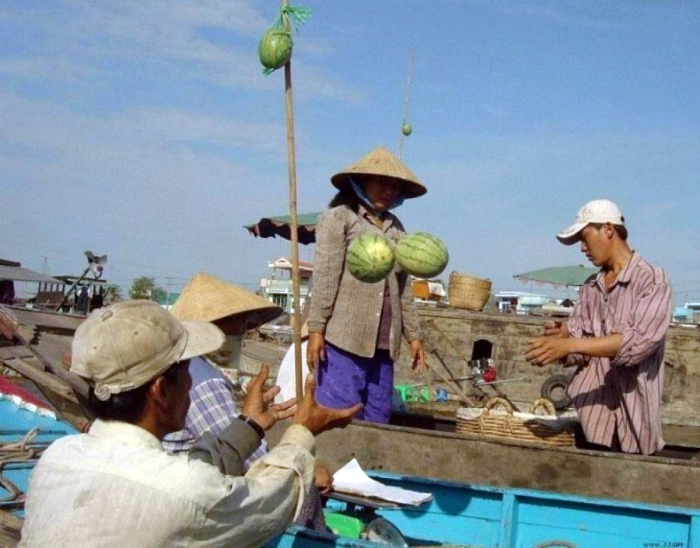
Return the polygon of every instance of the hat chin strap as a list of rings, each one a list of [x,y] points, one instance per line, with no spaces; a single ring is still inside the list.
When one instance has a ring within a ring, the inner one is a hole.
[[[242,345],[245,337],[245,333],[234,335],[226,335],[226,340],[224,344],[220,349],[205,356],[206,361],[219,367],[233,369],[239,369],[242,355]]]
[[[226,367],[236,369],[240,368],[243,341],[245,337],[245,333],[235,335],[230,335],[226,336],[226,348],[231,352]]]
[[[356,182],[352,176],[348,176],[351,187],[357,196],[363,204],[375,213],[380,213],[394,209],[400,206],[405,201],[405,196],[402,191],[389,206],[385,210],[379,211],[371,202],[367,196],[362,185]]]

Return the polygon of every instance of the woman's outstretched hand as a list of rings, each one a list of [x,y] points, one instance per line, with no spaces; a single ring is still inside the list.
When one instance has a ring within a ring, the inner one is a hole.
[[[423,341],[418,339],[413,339],[415,340],[410,341],[411,357],[411,366],[414,372],[418,374],[423,373],[426,369],[426,362],[425,351]]]
[[[309,334],[307,350],[307,364],[311,372],[316,371],[320,362],[326,360],[325,345],[325,339],[322,333],[313,332]]]

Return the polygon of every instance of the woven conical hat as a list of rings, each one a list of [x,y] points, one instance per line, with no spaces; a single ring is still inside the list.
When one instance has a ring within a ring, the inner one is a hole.
[[[181,321],[201,321],[212,322],[223,318],[246,315],[247,325],[249,329],[262,325],[280,315],[283,311],[280,307],[255,294],[223,280],[205,273],[197,273],[189,280],[172,309],[171,313]]]
[[[385,147],[379,147],[374,149],[362,158],[331,177],[331,182],[336,188],[340,189],[346,185],[350,176],[357,175],[374,175],[389,178],[402,185],[405,189],[407,198],[417,197],[426,193],[427,189],[403,163]]]

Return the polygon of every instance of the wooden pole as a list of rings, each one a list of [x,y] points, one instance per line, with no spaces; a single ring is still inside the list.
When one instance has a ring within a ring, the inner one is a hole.
[[[296,396],[299,403],[303,397],[303,391],[304,381],[302,377],[301,342],[301,309],[298,234],[296,165],[294,130],[291,60],[284,66],[285,78],[285,90],[288,168],[291,243],[293,302],[293,339],[295,364]],[[283,19],[283,24],[286,31],[291,33],[289,18],[285,15]],[[288,0],[281,0],[281,5],[283,9],[288,6]]]

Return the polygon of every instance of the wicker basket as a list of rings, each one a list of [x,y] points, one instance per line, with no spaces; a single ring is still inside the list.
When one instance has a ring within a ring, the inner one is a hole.
[[[469,275],[452,272],[449,279],[449,302],[450,306],[464,309],[478,311],[482,310],[490,297],[491,281],[474,277]]]
[[[509,439],[552,446],[575,446],[575,427],[576,421],[569,419],[561,419],[555,416],[555,410],[550,401],[542,398],[534,401],[528,413],[514,412],[512,405],[506,399],[495,397],[488,400],[483,408],[461,408],[457,414],[457,432],[495,437],[502,439]],[[536,411],[542,406],[548,415],[537,415]],[[495,409],[499,406],[503,406],[503,410]]]

